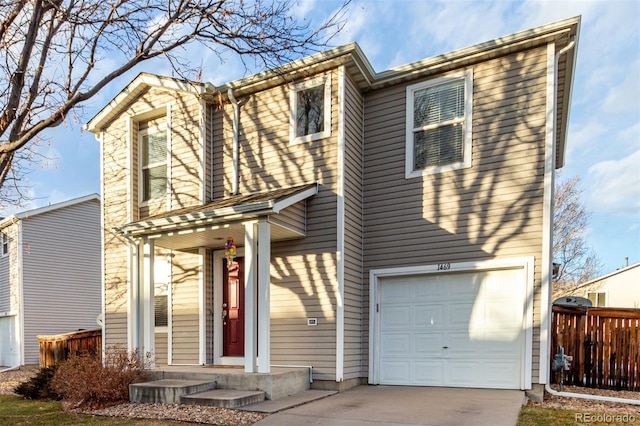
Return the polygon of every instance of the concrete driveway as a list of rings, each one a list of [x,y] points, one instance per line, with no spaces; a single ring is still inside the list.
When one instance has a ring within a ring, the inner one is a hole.
[[[519,412],[524,400],[524,392],[511,390],[389,386],[359,386],[345,392],[273,414],[256,424],[261,426],[274,425],[303,425],[307,426],[320,425],[345,426],[378,424],[383,425],[463,425],[514,426],[517,422]]]

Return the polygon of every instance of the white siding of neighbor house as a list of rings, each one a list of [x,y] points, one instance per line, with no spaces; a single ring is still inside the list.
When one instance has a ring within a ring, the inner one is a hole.
[[[24,364],[35,364],[39,363],[38,335],[49,335],[71,332],[80,329],[94,329],[99,327],[96,322],[97,315],[101,313],[100,244],[100,200],[91,200],[22,219],[22,257],[24,321]]]
[[[617,308],[640,308],[640,263],[623,270],[609,274],[600,279],[596,279],[591,282],[580,287],[570,294],[587,298],[590,292],[599,293],[605,293],[606,307]]]
[[[537,48],[504,56],[473,66],[473,119],[472,168],[405,179],[405,84],[366,93],[365,99],[365,127],[364,186],[365,300],[368,300],[368,271],[372,269],[460,262],[498,258],[535,256],[535,268],[533,307],[533,380],[537,382],[539,357],[541,259],[542,255],[543,178],[544,169],[546,48]],[[368,341],[363,341],[363,352],[368,352]],[[368,318],[363,321],[364,328],[368,326]],[[362,358],[367,363],[368,355]]]

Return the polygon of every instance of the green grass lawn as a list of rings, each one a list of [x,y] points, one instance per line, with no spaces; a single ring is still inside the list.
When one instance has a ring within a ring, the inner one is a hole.
[[[616,414],[611,414],[610,418],[614,419],[612,422],[592,422],[593,418],[589,421],[580,421],[580,418],[576,418],[576,414],[583,417],[585,414],[581,412],[580,413],[573,411],[554,408],[550,408],[535,406],[525,406],[521,409],[517,426],[574,426],[582,424],[587,424],[590,426],[599,426],[619,424],[639,424],[640,418],[635,417],[635,422],[630,422],[623,420],[622,423],[615,421]]]
[[[26,400],[19,396],[15,395],[0,395],[0,425],[49,425],[53,426],[64,425],[134,425],[139,426],[168,425],[183,426],[191,423],[171,421],[149,420],[135,420],[123,418],[113,418],[67,413],[62,410],[62,406],[60,402],[52,401]]]

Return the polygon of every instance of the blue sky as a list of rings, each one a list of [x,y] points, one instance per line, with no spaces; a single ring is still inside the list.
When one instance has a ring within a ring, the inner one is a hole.
[[[636,1],[451,1],[384,1],[356,0],[351,6],[346,27],[331,44],[336,46],[357,40],[377,72],[555,21],[579,15],[582,19],[566,160],[562,176],[580,175],[584,191],[584,200],[592,214],[588,242],[603,262],[603,274],[624,266],[626,256],[632,264],[640,261],[640,2]],[[65,124],[46,133],[50,140],[37,148],[47,159],[33,166],[28,178],[29,194],[33,199],[23,210],[42,206],[99,191],[99,146],[93,135],[81,131],[81,125],[87,121],[141,71],[172,75],[167,64],[158,61],[144,64],[112,83]],[[203,65],[203,80],[219,84],[245,76],[247,72],[238,59],[229,54],[222,60],[198,47],[193,54]],[[294,12],[296,17],[314,22],[331,13],[339,3],[333,1],[300,0]],[[1,217],[13,211],[3,211]]]

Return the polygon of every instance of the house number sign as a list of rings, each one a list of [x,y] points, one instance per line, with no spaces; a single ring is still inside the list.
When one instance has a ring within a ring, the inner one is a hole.
[[[437,270],[449,270],[451,266],[451,264],[449,263],[439,263],[437,267]]]

